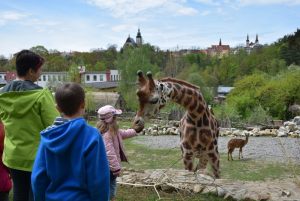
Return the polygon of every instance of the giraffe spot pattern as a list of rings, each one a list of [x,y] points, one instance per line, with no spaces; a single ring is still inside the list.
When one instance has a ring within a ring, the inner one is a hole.
[[[186,119],[187,123],[190,124],[195,125],[195,123],[189,114],[188,116],[187,114]]]
[[[192,112],[197,106],[197,102],[198,103],[196,99],[194,99],[193,102],[189,108]]]
[[[204,113],[203,116],[203,125],[205,126],[209,126],[209,121],[207,117],[207,113]]]

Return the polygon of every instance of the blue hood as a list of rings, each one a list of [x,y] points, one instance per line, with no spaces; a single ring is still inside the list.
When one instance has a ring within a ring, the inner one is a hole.
[[[56,126],[53,126],[41,132],[42,142],[43,140],[44,145],[47,149],[48,150],[54,153],[59,153],[64,152],[72,145],[74,140],[79,137],[78,135],[82,134],[84,130],[86,124],[85,120],[81,117],[79,118],[73,119],[69,121],[61,121],[61,125],[58,125],[57,122],[58,118],[55,120],[54,125]]]
[[[31,179],[34,196],[36,201],[48,200],[57,201],[65,200],[80,201],[109,201],[109,168],[104,145],[101,135],[97,129],[87,124],[83,118],[79,118],[68,120],[61,118],[57,118],[52,126],[41,132],[41,141],[33,168]]]

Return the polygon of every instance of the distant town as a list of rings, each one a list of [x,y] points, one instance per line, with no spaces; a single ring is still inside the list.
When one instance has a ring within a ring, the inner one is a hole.
[[[243,49],[249,54],[253,51],[258,49],[262,47],[259,41],[257,33],[255,39],[252,43],[249,38],[249,35],[246,36],[245,44],[246,45],[232,48],[231,49],[229,45],[223,44],[220,37],[218,44],[214,44],[206,49],[183,49],[176,51],[172,51],[171,53],[174,57],[189,54],[198,54],[200,53],[208,55],[208,56],[221,58],[231,53],[235,54],[238,50]],[[89,86],[96,88],[112,88],[117,87],[117,83],[121,80],[121,73],[117,70],[95,71],[89,72],[85,70],[85,66],[78,66],[78,70],[80,74],[80,82]],[[40,78],[36,83],[42,87],[49,87],[55,83],[66,81],[68,73],[67,71],[61,71],[57,72],[43,72]],[[130,46],[134,48],[143,45],[143,37],[139,28],[136,35],[136,39],[132,38],[129,34],[122,48]],[[4,72],[0,72],[0,86],[5,84],[10,81],[16,79],[16,73],[11,71]],[[63,52],[60,55],[65,56],[72,54],[72,52],[69,53]]]

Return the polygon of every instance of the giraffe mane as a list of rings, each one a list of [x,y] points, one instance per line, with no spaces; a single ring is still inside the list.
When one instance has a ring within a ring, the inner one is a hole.
[[[167,77],[168,78],[163,78],[158,81],[167,82],[171,82],[180,84],[193,89],[201,89],[197,86],[192,84],[185,81],[173,78]]]

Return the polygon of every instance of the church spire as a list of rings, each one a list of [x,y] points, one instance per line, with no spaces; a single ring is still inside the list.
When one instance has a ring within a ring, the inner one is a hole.
[[[142,38],[140,30],[140,28],[138,28],[138,30],[136,38],[136,42],[137,46],[143,45],[142,44]]]
[[[256,37],[255,44],[258,44],[259,42],[258,38],[258,34],[256,34]]]
[[[219,44],[219,46],[222,46],[222,42],[220,37]]]
[[[247,47],[249,47],[249,35],[247,33],[246,46]]]

